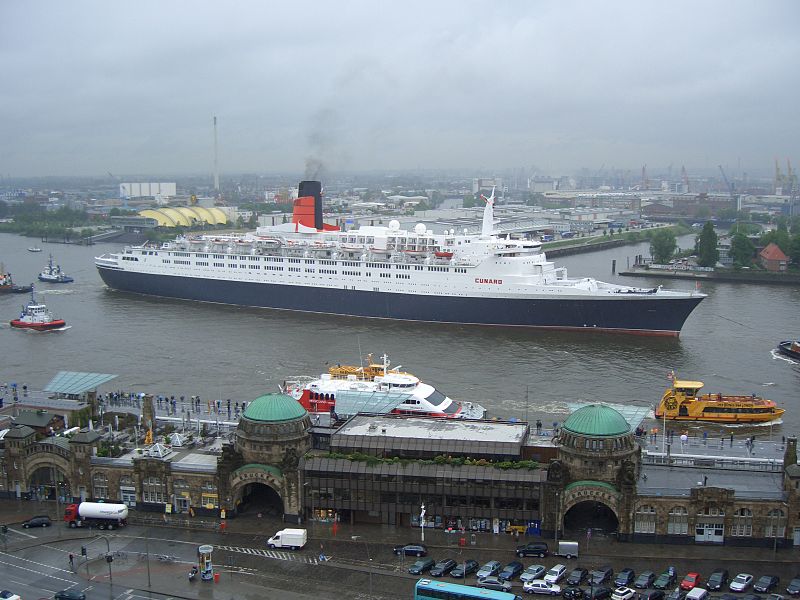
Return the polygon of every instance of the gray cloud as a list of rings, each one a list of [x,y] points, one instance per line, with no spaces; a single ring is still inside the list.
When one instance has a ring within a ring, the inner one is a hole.
[[[308,159],[329,169],[499,167],[538,164],[542,169],[556,171],[603,164],[639,168],[641,164],[703,166],[741,162],[752,169],[769,169],[775,157],[797,159],[798,124],[794,106],[800,82],[795,57],[800,56],[800,4],[791,0],[646,3],[638,2],[368,2],[237,2],[227,6],[205,1],[109,3],[77,2],[0,3],[0,108],[0,173],[7,175],[210,172],[212,159],[211,116],[218,115],[221,172],[304,170]]]

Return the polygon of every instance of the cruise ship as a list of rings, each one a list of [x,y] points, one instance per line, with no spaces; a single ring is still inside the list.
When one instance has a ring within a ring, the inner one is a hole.
[[[322,222],[322,187],[318,181],[302,181],[290,223],[258,228],[253,234],[184,236],[160,245],[133,246],[94,259],[100,275],[109,288],[127,292],[197,301],[367,318],[430,322],[678,336],[687,317],[706,296],[696,291],[673,291],[660,288],[637,288],[601,282],[593,278],[569,278],[566,269],[548,261],[539,241],[499,236],[493,232],[495,192],[486,197],[481,234],[458,233],[453,229],[436,234],[420,222],[411,230],[403,230],[395,219],[386,226],[365,226],[345,231]]]

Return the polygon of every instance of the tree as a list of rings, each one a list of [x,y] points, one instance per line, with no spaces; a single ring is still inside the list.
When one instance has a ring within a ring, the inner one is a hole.
[[[788,255],[790,258],[792,263],[800,265],[800,233],[799,233],[792,236]]]
[[[651,239],[650,249],[650,253],[656,263],[662,264],[668,262],[670,258],[674,255],[677,245],[675,234],[669,228],[661,228],[653,232]]]
[[[740,266],[747,266],[751,264],[755,251],[755,246],[749,239],[747,236],[741,233],[735,233],[731,239],[730,255],[735,265]]]
[[[787,256],[789,252],[790,240],[789,235],[785,228],[782,229],[779,224],[778,229],[769,231],[760,236],[759,244],[765,247],[770,243],[775,243]]]
[[[697,239],[696,249],[698,257],[697,263],[701,266],[708,267],[712,267],[719,261],[719,252],[717,248],[718,239],[713,227],[713,225],[710,221],[705,223],[702,231]]]

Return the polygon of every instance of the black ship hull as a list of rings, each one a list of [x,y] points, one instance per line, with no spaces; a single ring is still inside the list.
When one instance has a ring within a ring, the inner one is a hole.
[[[107,286],[116,290],[154,296],[214,303],[346,316],[426,322],[543,328],[563,330],[587,330],[677,337],[685,321],[704,296],[667,297],[628,295],[572,299],[556,298],[522,299],[401,294],[352,290],[155,275],[119,270],[98,265],[99,274]]]

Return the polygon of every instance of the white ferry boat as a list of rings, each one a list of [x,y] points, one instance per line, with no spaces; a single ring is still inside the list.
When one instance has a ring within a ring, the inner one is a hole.
[[[477,403],[454,401],[431,385],[421,382],[415,375],[400,370],[400,366],[390,369],[389,357],[384,353],[380,363],[373,362],[372,355],[367,356],[366,364],[361,366],[341,365],[332,366],[318,378],[302,377],[287,379],[282,387],[283,391],[296,399],[310,414],[335,414],[340,418],[362,413],[386,413],[464,419],[483,419],[486,415],[486,409]]]
[[[150,245],[127,247],[121,252],[96,257],[95,263],[104,282],[112,289],[170,298],[306,312],[414,321],[632,333],[650,335],[678,336],[685,320],[706,295],[695,291],[672,291],[659,288],[644,289],[601,282],[591,278],[569,279],[566,269],[547,260],[539,241],[514,239],[493,234],[494,193],[486,200],[481,234],[433,233],[423,223],[404,231],[395,219],[386,226],[364,226],[344,232],[322,222],[321,183],[301,182],[292,222],[261,228],[250,234],[185,236],[159,246]]]

